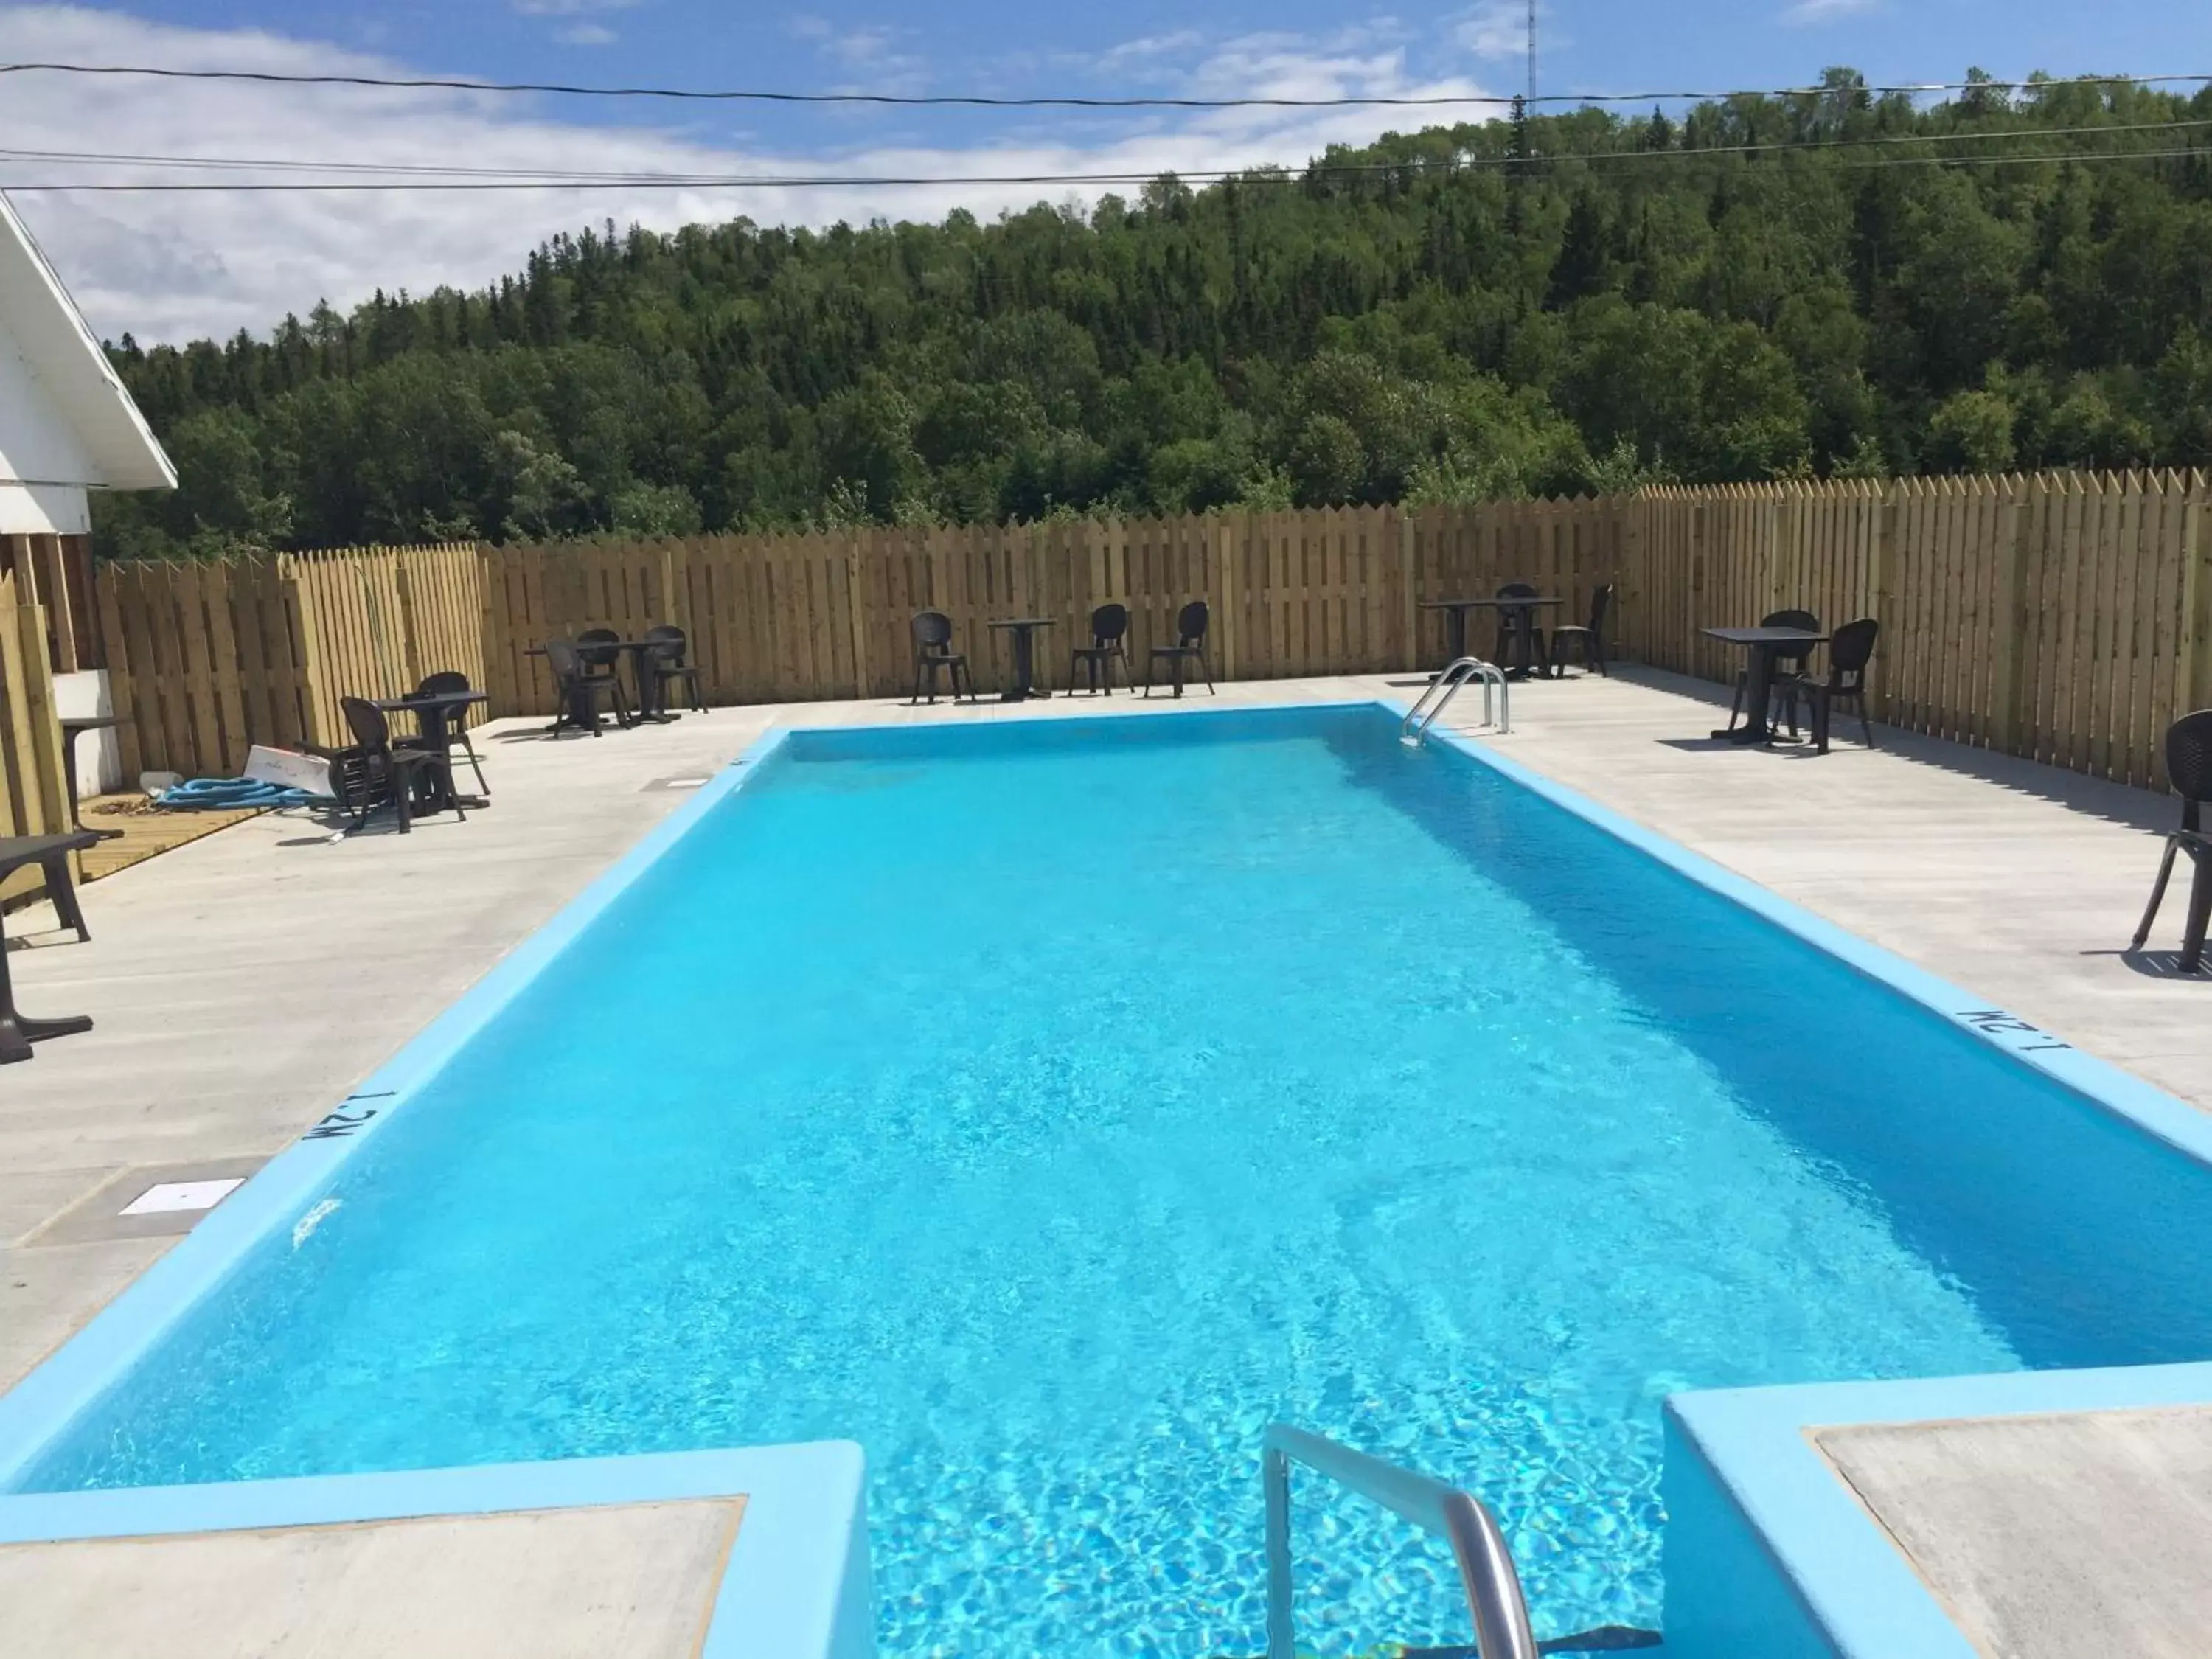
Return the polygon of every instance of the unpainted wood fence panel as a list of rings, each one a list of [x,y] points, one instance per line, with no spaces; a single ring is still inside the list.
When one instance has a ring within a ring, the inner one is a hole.
[[[2176,714],[2212,702],[2212,519],[2203,475],[2167,472],[1664,487],[1624,497],[969,526],[884,527],[495,548],[368,549],[207,565],[107,566],[93,582],[98,637],[114,670],[126,768],[234,771],[250,741],[343,743],[339,696],[397,693],[435,668],[459,668],[492,695],[487,714],[550,713],[553,690],[536,648],[597,625],[634,636],[657,622],[683,626],[711,702],[800,702],[910,693],[913,613],[940,609],[986,690],[1004,679],[1011,649],[994,618],[1048,617],[1037,651],[1047,683],[1060,686],[1096,605],[1127,605],[1136,675],[1190,599],[1210,605],[1209,653],[1218,676],[1246,679],[1403,671],[1442,661],[1444,627],[1425,602],[1488,596],[1506,581],[1528,580],[1564,602],[1545,623],[1583,620],[1597,586],[1615,584],[1615,653],[1728,684],[1742,659],[1700,630],[1804,607],[1832,626],[1862,615],[1882,624],[1871,681],[1880,720],[2136,784],[2163,787],[2161,735]],[[1477,612],[1471,648],[1492,651],[1495,626]]]

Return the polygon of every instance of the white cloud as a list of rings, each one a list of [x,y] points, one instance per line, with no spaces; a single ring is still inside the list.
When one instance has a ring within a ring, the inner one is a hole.
[[[571,25],[556,31],[554,38],[558,43],[574,46],[594,46],[613,44],[618,38],[615,31],[598,24],[586,22]]]
[[[1487,0],[1462,15],[1454,22],[1453,37],[1462,48],[1478,58],[1503,59],[1524,58],[1528,43],[1527,7],[1515,0]]]
[[[785,30],[791,37],[809,42],[820,56],[848,72],[866,76],[865,87],[852,82],[833,89],[911,94],[923,90],[927,81],[927,59],[906,46],[915,32],[884,25],[841,26],[816,14],[795,14],[786,19]]]
[[[1799,0],[1782,14],[1784,21],[1797,24],[1816,24],[1868,13],[1879,9],[1883,0]]]
[[[532,16],[571,17],[605,12],[630,9],[641,3],[643,0],[510,0],[511,9],[518,14]]]
[[[1123,69],[1194,52],[1205,46],[1205,39],[1197,30],[1186,28],[1154,35],[1141,37],[1116,45],[1089,60],[1097,67],[1106,69]]]
[[[558,105],[467,92],[22,76],[11,77],[0,111],[0,148],[498,168],[722,174],[918,176],[1159,171],[1300,164],[1333,143],[1364,143],[1383,131],[1457,117],[1455,109],[1236,110],[1079,122],[1057,117],[970,144],[893,139],[811,151],[708,141],[692,131],[589,125],[557,118]],[[15,198],[99,331],[157,341],[267,328],[323,298],[344,308],[374,291],[477,286],[514,270],[545,235],[607,220],[664,229],[744,215],[761,223],[862,222],[873,216],[932,220],[960,205],[985,216],[1066,194],[1061,186],[889,185],[854,190],[805,187],[153,194],[18,194]],[[0,58],[305,72],[405,73],[392,59],[258,31],[187,29],[73,6],[0,7]],[[1420,78],[1409,72],[1393,25],[1373,25],[1321,40],[1274,33],[1185,48],[1190,68],[1164,65],[1152,79],[1198,94],[1468,95],[1481,89],[1463,77]],[[175,176],[115,162],[84,167],[18,160],[0,162],[0,179],[20,185],[67,177],[146,179]]]

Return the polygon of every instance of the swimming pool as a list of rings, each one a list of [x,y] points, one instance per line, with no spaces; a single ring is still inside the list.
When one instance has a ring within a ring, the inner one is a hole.
[[[886,1653],[1231,1655],[1261,1647],[1257,1437],[1281,1417],[1468,1485],[1498,1508],[1526,1576],[1539,1631],[1658,1622],[1658,1400],[1678,1388],[2140,1362],[2212,1354],[2212,1305],[2191,1271],[2212,1231],[2203,1169],[1942,1019],[1461,754],[1401,748],[1392,718],[1364,708],[797,734],[673,845],[349,1160],[311,1220],[280,1232],[31,1471],[33,1490],[254,1478],[852,1436],[866,1445]],[[1460,1632],[1442,1553],[1360,1509],[1302,1493],[1300,1632],[1333,1653]]]

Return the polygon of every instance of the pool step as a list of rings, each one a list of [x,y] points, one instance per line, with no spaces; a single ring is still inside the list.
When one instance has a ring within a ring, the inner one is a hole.
[[[1540,1654],[1602,1652],[1659,1649],[1662,1639],[1660,1632],[1628,1626],[1607,1626],[1571,1635],[1538,1640],[1537,1650]],[[1398,1659],[1481,1659],[1478,1649],[1472,1645],[1435,1648],[1404,1648]]]

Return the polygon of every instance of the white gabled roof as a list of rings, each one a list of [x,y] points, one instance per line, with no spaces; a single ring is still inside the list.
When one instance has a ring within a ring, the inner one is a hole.
[[[94,477],[39,481],[120,489],[169,489],[178,483],[174,469],[61,282],[3,193],[0,195],[0,344],[19,355],[60,418],[67,423]]]

